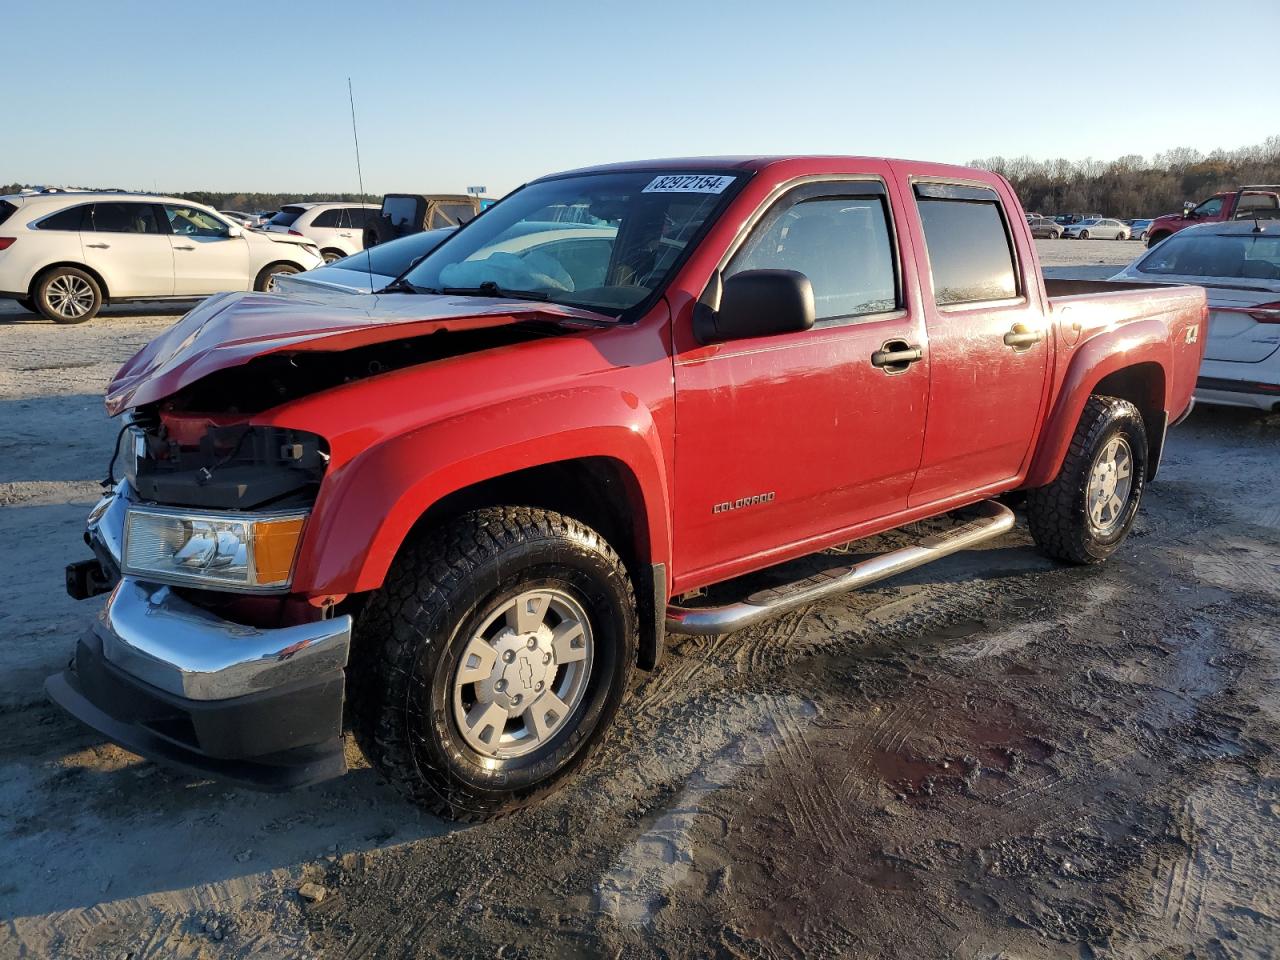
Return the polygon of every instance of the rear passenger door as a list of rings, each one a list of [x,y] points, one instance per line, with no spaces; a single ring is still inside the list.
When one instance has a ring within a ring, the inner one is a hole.
[[[174,290],[174,262],[167,229],[160,223],[154,203],[129,201],[94,202],[82,227],[82,245],[85,263],[103,277],[110,298],[170,297]]]
[[[914,178],[910,184],[925,243],[916,253],[921,280],[931,358],[928,423],[920,466],[909,500],[914,507],[1006,485],[1024,471],[1044,403],[1049,339],[1037,292],[1024,289],[1020,263],[1030,262],[1029,251],[1018,251],[1003,197],[985,184]]]
[[[817,321],[812,329],[682,349],[675,359],[676,396],[675,575],[707,582],[763,565],[787,552],[810,552],[809,541],[903,510],[920,457],[928,380],[927,349],[919,362],[877,367],[872,357],[880,350],[923,346],[921,317],[908,309],[887,187],[879,176],[823,180],[794,187],[773,201],[722,266],[722,278],[747,270],[783,269],[801,272],[813,283]]]

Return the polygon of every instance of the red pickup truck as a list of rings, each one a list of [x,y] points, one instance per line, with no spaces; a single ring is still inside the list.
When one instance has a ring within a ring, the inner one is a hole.
[[[106,496],[90,515],[86,537],[95,557],[68,566],[67,589],[78,598],[111,591],[103,614],[47,691],[64,708],[127,748],[183,767],[263,787],[291,787],[344,773],[343,732],[350,727],[373,763],[421,804],[453,818],[480,819],[532,800],[582,763],[624,701],[633,668],[656,669],[667,633],[724,633],[969,547],[1007,531],[1016,517],[1000,496],[1025,490],[1026,518],[1037,544],[1066,563],[1100,563],[1118,548],[1158,467],[1167,427],[1189,411],[1204,339],[1205,293],[1196,287],[1042,279],[1026,220],[1006,180],[976,169],[868,158],[685,159],[600,167],[537,179],[485,211],[377,295],[232,293],[208,299],[126,363],[108,389],[107,411],[125,418]],[[836,555],[815,577],[815,553],[894,529],[895,547],[852,563]]]
[[[1198,204],[1186,203],[1182,214],[1166,214],[1153,219],[1148,227],[1147,246],[1153,246],[1174,233],[1196,224],[1247,219],[1254,216],[1260,216],[1272,219],[1280,215],[1280,185],[1250,185],[1232,191],[1216,194]]]

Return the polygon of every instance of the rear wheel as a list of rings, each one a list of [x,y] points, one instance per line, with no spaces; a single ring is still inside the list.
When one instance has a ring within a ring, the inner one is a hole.
[[[321,254],[325,264],[330,264],[346,256],[342,251],[330,248],[322,250]]]
[[[569,517],[533,508],[502,507],[477,510],[450,523],[406,551],[364,612],[351,702],[357,716],[356,733],[371,761],[411,799],[440,815],[473,822],[510,812],[549,791],[585,760],[601,740],[627,689],[636,657],[637,627],[633,589],[619,557],[597,533]]]
[[[1133,526],[1145,484],[1148,452],[1146,430],[1140,413],[1134,405],[1118,398],[1097,396],[1088,399],[1058,477],[1048,485],[1028,491],[1027,512],[1031,533],[1038,546],[1050,556],[1078,565],[1102,562],[1118,548]]]
[[[71,267],[57,267],[42,275],[35,285],[33,300],[38,313],[59,324],[78,324],[92,319],[99,311],[103,302],[101,289],[93,276],[82,270]]]
[[[301,268],[296,265],[288,263],[274,263],[264,268],[258,275],[255,281],[255,290],[262,292],[271,292],[274,288],[274,277],[281,275],[291,275],[301,272]]]

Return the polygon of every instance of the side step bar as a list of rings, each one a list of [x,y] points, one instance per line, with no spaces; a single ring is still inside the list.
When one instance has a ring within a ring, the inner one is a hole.
[[[1015,514],[1003,504],[988,500],[967,509],[979,514],[946,531],[927,536],[916,544],[872,557],[855,564],[829,570],[799,582],[757,593],[742,601],[719,607],[691,608],[667,605],[667,631],[675,634],[716,635],[736,631],[804,605],[869,584],[926,564],[1004,534],[1014,526]]]

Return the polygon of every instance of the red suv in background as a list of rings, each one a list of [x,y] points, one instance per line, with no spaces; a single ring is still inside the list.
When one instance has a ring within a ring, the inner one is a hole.
[[[1273,218],[1280,217],[1280,185],[1251,185],[1242,187],[1234,191],[1219,193],[1194,206],[1189,203],[1185,205],[1183,214],[1169,214],[1158,217],[1151,222],[1147,235],[1147,246],[1153,246],[1174,233],[1187,227],[1201,223],[1245,219],[1257,215]]]

